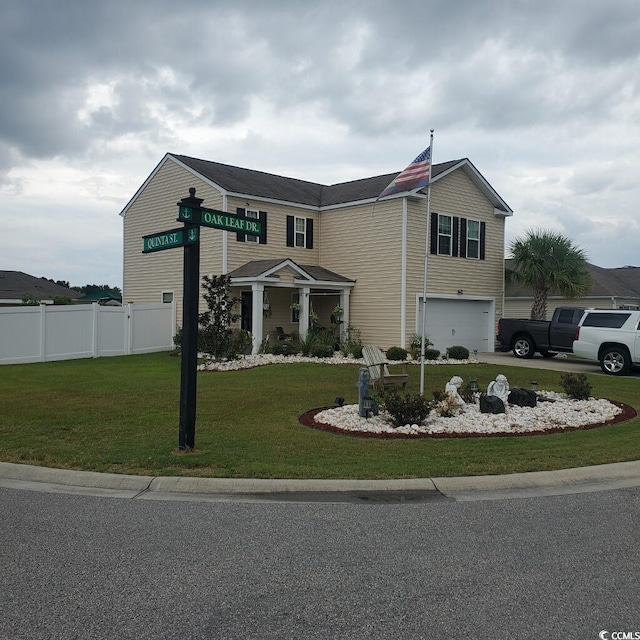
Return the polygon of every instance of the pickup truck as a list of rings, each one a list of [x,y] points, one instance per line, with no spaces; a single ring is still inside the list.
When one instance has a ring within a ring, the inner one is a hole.
[[[576,330],[573,345],[574,354],[582,358],[598,361],[603,372],[607,374],[620,376],[629,373],[632,366],[640,364],[640,311],[628,310],[590,310],[582,318]]]
[[[585,313],[585,309],[572,307],[557,307],[550,321],[501,318],[498,323],[497,340],[501,352],[512,350],[514,355],[519,358],[532,358],[536,352],[547,358],[555,356],[559,352],[572,352],[573,343],[578,323]]]

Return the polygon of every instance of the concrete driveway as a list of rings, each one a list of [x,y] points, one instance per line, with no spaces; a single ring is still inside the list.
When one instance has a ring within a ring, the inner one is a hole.
[[[538,369],[542,369],[605,375],[600,368],[599,363],[580,359],[571,355],[563,354],[559,354],[553,358],[544,358],[537,353],[532,359],[525,359],[517,358],[510,352],[497,352],[493,353],[478,353],[478,360],[482,363]],[[640,377],[640,369],[634,369],[629,376],[636,377]]]

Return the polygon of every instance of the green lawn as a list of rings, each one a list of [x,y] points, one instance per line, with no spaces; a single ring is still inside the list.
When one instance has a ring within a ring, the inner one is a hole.
[[[331,405],[336,395],[344,396],[347,403],[356,403],[358,366],[315,364],[276,365],[235,372],[210,372],[198,374],[198,400],[195,451],[181,454],[177,449],[180,360],[165,353],[0,367],[0,461],[79,469],[150,475],[187,475],[216,477],[329,478],[399,478],[491,474],[564,468],[640,459],[640,418],[603,428],[550,435],[498,438],[391,440],[364,439],[312,430],[299,424],[298,416],[311,408]],[[503,372],[512,386],[528,387],[534,377],[542,389],[561,390],[558,372],[480,365],[426,366],[426,390],[439,389],[454,375],[478,379],[482,387]],[[589,376],[594,395],[640,407],[639,379]],[[410,367],[410,387],[417,392],[420,367]]]

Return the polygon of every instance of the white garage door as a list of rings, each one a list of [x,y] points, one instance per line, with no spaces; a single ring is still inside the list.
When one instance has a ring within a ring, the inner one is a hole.
[[[444,354],[447,348],[456,345],[464,346],[471,352],[476,349],[480,352],[494,351],[493,332],[494,319],[493,314],[493,301],[487,300],[442,299],[427,298],[426,325],[426,334],[436,348]],[[421,317],[418,317],[417,334],[421,332]]]

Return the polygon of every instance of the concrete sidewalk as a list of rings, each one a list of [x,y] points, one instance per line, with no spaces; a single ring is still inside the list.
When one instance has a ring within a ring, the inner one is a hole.
[[[226,501],[262,502],[267,501],[327,502],[362,501],[408,501],[442,499],[469,501],[561,495],[636,487],[640,486],[640,460],[582,468],[503,475],[389,480],[251,479],[140,476],[76,471],[0,462],[0,487],[48,492],[150,500]]]

